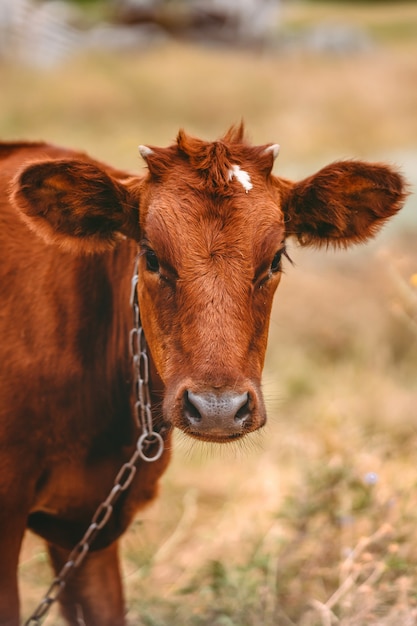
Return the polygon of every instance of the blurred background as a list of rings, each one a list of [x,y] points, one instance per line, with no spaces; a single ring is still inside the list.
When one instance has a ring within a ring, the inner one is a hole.
[[[346,251],[316,251],[289,244],[294,266],[287,265],[275,302],[264,382],[270,418],[265,431],[236,446],[202,446],[177,436],[173,462],[163,480],[160,499],[140,516],[122,542],[129,625],[162,626],[417,625],[417,201],[412,192],[403,212],[371,244]],[[413,193],[417,180],[417,2],[258,0],[85,0],[71,1],[0,0],[0,134],[3,139],[41,139],[90,152],[92,156],[133,171],[144,171],[136,149],[139,143],[169,145],[180,127],[206,139],[216,139],[232,124],[244,119],[253,143],[279,142],[282,146],[275,172],[299,180],[337,158],[355,158],[389,162],[405,173]],[[23,612],[28,616],[52,580],[42,543],[28,535],[21,560],[20,573]],[[55,610],[46,623],[60,624]]]

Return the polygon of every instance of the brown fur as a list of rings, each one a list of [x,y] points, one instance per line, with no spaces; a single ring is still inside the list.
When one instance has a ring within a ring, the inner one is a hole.
[[[53,566],[58,571],[74,543],[82,536],[94,511],[107,494],[118,470],[132,453],[138,434],[132,413],[132,386],[128,339],[132,316],[128,301],[133,263],[139,242],[140,253],[138,292],[144,329],[151,353],[153,417],[167,444],[163,457],[154,464],[139,463],[137,475],[127,494],[119,500],[109,523],[97,538],[87,562],[69,583],[60,600],[69,624],[77,624],[75,605],[81,606],[87,626],[123,626],[124,614],[116,543],[137,511],[156,496],[158,479],[168,464],[170,435],[173,425],[207,441],[229,439],[221,418],[212,432],[195,431],[184,409],[186,393],[242,393],[250,399],[241,436],[262,426],[266,418],[260,385],[273,296],[281,276],[270,268],[287,235],[296,237],[303,244],[346,245],[367,239],[403,205],[405,181],[391,168],[356,161],[335,163],[298,184],[272,175],[272,152],[245,142],[242,124],[211,144],[181,133],[170,148],[153,148],[147,159],[150,174],[133,178],[82,154],[40,143],[5,144],[0,150],[0,183],[3,190],[0,207],[0,278],[2,289],[0,317],[0,536],[3,540],[0,564],[0,626],[18,626],[19,616],[16,572],[21,541],[27,525],[47,541]],[[253,186],[248,193],[228,171],[233,164],[248,172]]]

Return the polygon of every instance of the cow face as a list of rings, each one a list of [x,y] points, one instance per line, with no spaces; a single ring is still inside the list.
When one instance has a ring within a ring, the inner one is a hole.
[[[265,174],[272,168],[273,153],[262,148],[254,161],[250,155],[227,153],[222,143],[206,144],[180,135],[176,150],[148,149],[144,152],[150,173],[145,184],[140,220],[140,267],[139,296],[144,328],[156,366],[166,386],[164,406],[173,423],[195,437],[216,441],[235,438],[260,427],[266,418],[260,386],[273,295],[280,280],[282,259],[285,254],[285,231],[283,214],[279,207],[276,189]]]
[[[191,138],[181,132],[175,145],[168,148],[141,147],[141,152],[149,167],[145,178],[124,180],[109,168],[86,158],[62,161],[52,160],[28,165],[14,182],[14,201],[27,223],[47,239],[73,251],[101,252],[110,246],[123,245],[123,236],[138,242],[140,258],[138,291],[142,322],[155,366],[165,386],[164,418],[194,437],[211,441],[228,441],[242,436],[262,426],[266,418],[260,385],[273,297],[279,283],[286,254],[285,241],[288,236],[296,237],[303,245],[346,245],[369,238],[386,219],[400,208],[404,199],[404,182],[398,174],[385,166],[348,161],[333,164],[298,184],[271,175],[277,145],[252,147],[243,140],[243,128],[231,130],[221,141],[210,143]]]

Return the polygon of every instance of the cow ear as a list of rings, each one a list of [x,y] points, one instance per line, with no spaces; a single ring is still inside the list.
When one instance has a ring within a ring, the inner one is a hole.
[[[13,181],[12,190],[12,200],[26,223],[49,243],[55,243],[68,250],[79,252],[100,252],[113,247],[122,236],[126,236],[139,239],[138,201],[133,198],[128,187],[97,164],[92,162],[70,159],[72,160],[49,160],[31,163],[24,168]]]
[[[343,161],[334,163],[324,168],[314,175],[298,183],[281,180],[282,208],[286,219],[287,235],[296,237],[302,245],[331,245],[345,247],[351,244],[361,242],[375,235],[384,222],[402,207],[407,196],[407,186],[405,180],[394,169],[382,164],[372,164],[359,161]]]

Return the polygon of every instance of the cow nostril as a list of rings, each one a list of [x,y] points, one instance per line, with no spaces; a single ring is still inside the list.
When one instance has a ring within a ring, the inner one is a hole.
[[[186,417],[191,423],[196,424],[201,422],[202,417],[199,411],[195,405],[191,401],[189,397],[189,392],[185,390],[183,402],[184,409],[184,413]]]
[[[246,396],[246,400],[242,406],[238,409],[234,417],[235,422],[239,423],[239,424],[243,425],[250,416],[251,412],[251,402],[249,393],[247,393]]]

